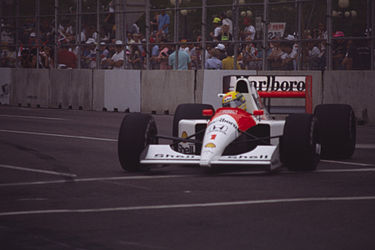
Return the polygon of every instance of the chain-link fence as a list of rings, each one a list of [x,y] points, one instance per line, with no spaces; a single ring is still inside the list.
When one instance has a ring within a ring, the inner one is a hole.
[[[370,0],[224,0],[76,0],[0,0],[1,31],[1,67],[44,68],[139,69],[235,69],[262,70],[374,70],[374,30],[375,2]]]

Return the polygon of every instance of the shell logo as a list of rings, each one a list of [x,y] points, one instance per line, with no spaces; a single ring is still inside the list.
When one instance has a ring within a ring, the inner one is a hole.
[[[205,145],[205,148],[216,148],[216,145],[212,143],[209,143]]]

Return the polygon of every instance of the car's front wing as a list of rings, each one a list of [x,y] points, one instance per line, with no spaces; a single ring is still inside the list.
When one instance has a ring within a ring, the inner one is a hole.
[[[264,166],[268,168],[268,170],[273,170],[281,166],[280,158],[279,153],[279,147],[275,145],[259,145],[254,149],[248,152],[242,154],[234,155],[227,155],[218,157],[217,159],[210,162],[210,165],[253,165]],[[172,150],[169,145],[149,145],[146,149],[140,162],[142,164],[171,164],[194,165],[200,165],[200,155],[184,154]]]

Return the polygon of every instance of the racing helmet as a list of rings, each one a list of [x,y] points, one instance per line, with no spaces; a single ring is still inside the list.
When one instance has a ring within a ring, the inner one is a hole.
[[[235,91],[232,91],[225,94],[222,100],[222,106],[225,107],[239,108],[245,111],[246,111],[246,101],[244,96],[240,93]]]

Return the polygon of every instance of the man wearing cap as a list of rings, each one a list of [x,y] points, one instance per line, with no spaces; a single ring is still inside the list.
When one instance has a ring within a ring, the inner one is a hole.
[[[333,54],[333,58],[332,56],[333,62],[333,69],[338,70],[342,70],[344,69],[344,65],[342,64],[344,57],[345,59],[346,49],[345,40],[341,39],[340,38],[342,38],[344,37],[344,33],[341,31],[336,31],[333,35],[334,38],[339,38],[339,39],[335,40],[334,39]]]
[[[219,39],[221,35],[221,19],[219,17],[215,17],[213,20],[213,23],[214,27],[215,27],[213,32],[210,32],[210,35],[213,41],[219,41]]]
[[[243,34],[246,40],[247,36],[248,37],[252,40],[255,40],[256,29],[255,28],[251,23],[250,19],[247,25],[244,29]]]
[[[224,60],[222,59],[226,58],[226,54],[225,45],[220,43],[215,47],[217,54],[216,52],[217,58],[220,60]]]
[[[109,51],[106,46],[106,44],[103,40],[102,42],[100,42],[99,52],[100,60],[100,67],[103,69],[107,68],[106,67],[106,62],[109,56]]]
[[[113,69],[122,69],[124,64],[124,57],[123,42],[120,40],[116,40],[115,43],[115,49],[116,51],[112,57],[112,58],[107,60],[109,66],[113,67]]]
[[[207,59],[205,63],[205,69],[222,69],[222,62],[217,57],[218,52],[216,48],[214,48],[210,50],[211,58]]]
[[[88,47],[84,50],[82,58],[83,62],[82,64],[83,68],[89,68],[93,69],[96,68],[96,43],[94,39],[93,38],[89,38],[86,42],[86,43]]]

